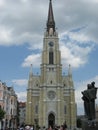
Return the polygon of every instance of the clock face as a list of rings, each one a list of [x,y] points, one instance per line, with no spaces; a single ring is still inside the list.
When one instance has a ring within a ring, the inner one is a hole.
[[[52,100],[55,98],[56,94],[54,91],[49,91],[48,93],[48,97],[51,101]]]
[[[49,45],[52,47],[54,44],[52,41],[48,43],[50,44]]]

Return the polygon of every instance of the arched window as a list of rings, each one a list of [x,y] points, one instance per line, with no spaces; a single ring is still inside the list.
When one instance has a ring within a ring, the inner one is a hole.
[[[52,84],[52,79],[50,83]]]
[[[38,114],[38,105],[36,105],[35,108],[35,113]]]
[[[12,116],[12,109],[11,107],[10,113]]]
[[[53,52],[51,50],[49,53],[49,64],[53,64]]]
[[[64,114],[66,114],[66,104],[64,107]]]

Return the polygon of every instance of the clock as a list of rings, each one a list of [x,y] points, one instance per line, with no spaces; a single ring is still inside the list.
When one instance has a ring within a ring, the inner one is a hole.
[[[52,42],[53,41],[49,42],[49,46],[51,46],[51,47],[55,44]]]

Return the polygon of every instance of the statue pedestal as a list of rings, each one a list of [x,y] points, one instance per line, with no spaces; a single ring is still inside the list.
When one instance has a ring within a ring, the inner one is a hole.
[[[82,120],[82,130],[98,130],[98,121],[93,122],[96,123],[94,125],[90,125],[89,121],[87,119],[83,119],[85,120]]]

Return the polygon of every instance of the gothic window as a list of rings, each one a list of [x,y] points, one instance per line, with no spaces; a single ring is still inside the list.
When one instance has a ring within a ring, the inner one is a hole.
[[[49,53],[49,64],[53,64],[53,52],[51,50]]]
[[[66,114],[66,104],[64,107],[64,114]]]
[[[38,105],[36,105],[35,108],[35,113],[38,114]]]
[[[12,116],[12,107],[10,113]]]
[[[39,83],[40,82],[36,81],[36,87],[39,87]]]
[[[54,71],[54,68],[52,68],[52,71]]]
[[[12,105],[13,101],[11,98],[11,103]]]
[[[52,85],[52,81],[51,79],[51,83]]]
[[[65,88],[66,86],[66,82],[64,80],[63,85]]]
[[[35,85],[38,87],[38,84]]]

